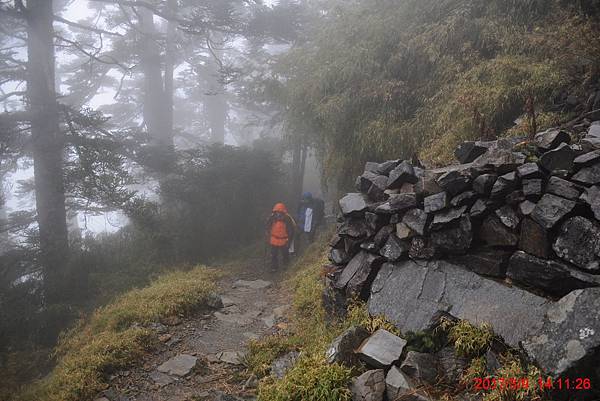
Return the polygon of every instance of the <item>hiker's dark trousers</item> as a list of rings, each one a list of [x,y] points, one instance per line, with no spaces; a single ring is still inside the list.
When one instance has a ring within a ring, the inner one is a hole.
[[[289,250],[288,245],[281,246],[277,246],[271,245],[271,269],[279,269],[279,258],[281,257],[282,261],[285,266],[289,261]]]

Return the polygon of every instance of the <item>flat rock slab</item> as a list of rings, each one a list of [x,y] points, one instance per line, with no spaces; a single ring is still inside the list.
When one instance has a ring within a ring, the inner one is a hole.
[[[444,261],[434,261],[424,262],[406,261],[394,264],[388,263],[383,265],[372,286],[372,293],[368,303],[370,315],[384,315],[389,319],[403,332],[424,330],[428,328],[433,317],[439,311],[445,311],[458,318],[477,323],[487,322],[491,324],[495,332],[504,338],[506,342],[512,346],[518,346],[519,341],[538,331],[541,325],[540,316],[544,316],[549,300],[517,288],[512,288],[492,280],[487,279],[460,267]]]
[[[523,346],[528,353],[544,371],[556,378],[587,371],[589,373],[598,367],[598,360],[600,345],[600,288],[594,288],[574,291],[561,299],[549,308],[543,319],[543,328],[541,333],[532,336],[524,341]],[[593,384],[595,378],[591,378]]]
[[[250,281],[244,280],[237,280],[234,284],[234,286],[239,287],[244,287],[254,289],[256,290],[263,289],[271,287],[272,283],[269,281],[262,280],[258,279],[260,280],[254,280]]]
[[[216,354],[216,358],[220,361],[228,364],[235,365],[239,365],[243,364],[244,356],[245,358],[245,353],[238,351],[223,351]]]
[[[174,382],[173,378],[167,374],[157,371],[150,373],[149,377],[158,385],[161,387],[168,385]]]
[[[181,377],[185,376],[190,373],[195,366],[197,362],[197,358],[191,355],[184,354],[180,354],[163,363],[157,368],[158,372]]]
[[[360,358],[370,366],[378,368],[383,368],[388,367],[398,360],[400,359],[403,349],[407,342],[403,339],[383,329],[379,329],[363,342],[357,351]]]

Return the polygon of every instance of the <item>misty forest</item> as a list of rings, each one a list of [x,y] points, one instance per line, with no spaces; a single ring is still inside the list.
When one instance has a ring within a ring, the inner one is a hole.
[[[596,0],[0,0],[0,401],[222,401],[479,400],[484,401],[595,400],[600,381],[600,195],[600,1]],[[481,387],[483,380],[515,378],[514,385]],[[424,324],[439,310],[447,314],[433,326]],[[560,326],[552,316],[553,307],[562,308]]]

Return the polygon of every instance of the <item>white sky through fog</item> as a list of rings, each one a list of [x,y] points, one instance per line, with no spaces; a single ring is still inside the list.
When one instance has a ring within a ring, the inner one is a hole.
[[[35,203],[32,196],[22,197],[17,196],[16,191],[19,188],[18,181],[25,181],[33,179],[33,171],[30,160],[23,162],[21,167],[16,173],[6,175],[4,182],[7,202],[6,207],[8,213],[23,210],[34,209]],[[113,232],[119,229],[123,224],[125,220],[121,213],[109,213],[98,216],[88,215],[79,212],[78,219],[79,226],[84,232],[87,231],[94,233],[107,232]],[[61,13],[62,17],[70,21],[79,22],[87,19],[95,15],[95,11],[89,8],[90,0],[74,0]],[[114,90],[101,89],[99,93],[87,104],[94,109],[100,106],[114,103]],[[66,61],[65,54],[57,53],[57,64]],[[263,3],[268,6],[273,6],[277,4],[279,0],[264,0]],[[225,141],[229,144],[236,145],[235,139],[229,134]],[[57,22],[56,26],[67,27]],[[237,42],[233,46],[244,46]],[[26,59],[25,51],[23,51],[23,59]],[[115,77],[119,78],[118,73],[115,72]],[[233,119],[235,111],[231,110]],[[68,88],[59,88],[59,90],[65,90]],[[66,28],[75,30],[77,29],[71,28]]]

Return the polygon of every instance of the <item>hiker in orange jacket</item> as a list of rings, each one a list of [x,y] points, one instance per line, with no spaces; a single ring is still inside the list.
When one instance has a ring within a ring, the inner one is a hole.
[[[281,255],[284,264],[289,263],[289,247],[294,238],[296,227],[296,225],[293,219],[288,213],[286,206],[282,203],[277,203],[273,208],[272,213],[267,222],[267,226],[269,237],[269,242],[271,249],[271,267],[274,271],[279,268],[279,255]]]

